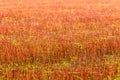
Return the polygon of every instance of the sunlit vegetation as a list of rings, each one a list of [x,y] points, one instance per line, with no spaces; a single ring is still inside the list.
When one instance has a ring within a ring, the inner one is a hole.
[[[99,2],[94,0],[90,2],[86,0],[75,1],[69,0],[71,1],[59,1],[61,2],[47,0],[39,2],[39,0],[34,1],[30,0],[31,1],[25,0],[27,1],[21,0],[15,0],[17,1],[10,0],[8,5],[6,0],[1,2],[3,2],[0,7],[0,65],[0,80],[120,80],[120,19],[120,15],[119,13],[120,7],[117,3],[120,1],[107,0]],[[16,5],[17,6],[13,6],[13,4]]]

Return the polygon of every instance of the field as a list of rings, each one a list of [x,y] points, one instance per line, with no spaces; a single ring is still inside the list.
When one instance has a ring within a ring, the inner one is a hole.
[[[0,0],[0,80],[120,80],[120,4],[119,6],[120,0]]]

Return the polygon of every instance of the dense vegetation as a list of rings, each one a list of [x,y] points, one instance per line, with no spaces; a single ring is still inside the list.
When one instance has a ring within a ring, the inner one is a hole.
[[[94,0],[89,2],[86,0],[74,1],[70,0],[69,3],[67,0],[59,2],[55,1],[45,0],[47,1],[42,1],[36,0],[36,2],[31,0],[30,1],[26,0],[27,1],[17,0],[16,1],[10,0],[9,2],[5,0],[3,1],[1,0],[0,7],[0,80],[120,80],[120,18],[120,6],[116,3],[120,2],[117,0],[115,1],[111,0],[107,1],[107,0],[99,2]]]

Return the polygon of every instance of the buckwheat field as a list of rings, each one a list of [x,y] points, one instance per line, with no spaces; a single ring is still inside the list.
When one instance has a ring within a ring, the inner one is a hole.
[[[0,80],[120,80],[120,0],[0,0]]]

